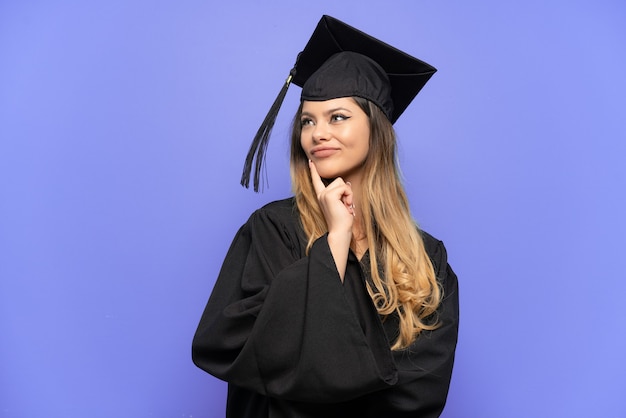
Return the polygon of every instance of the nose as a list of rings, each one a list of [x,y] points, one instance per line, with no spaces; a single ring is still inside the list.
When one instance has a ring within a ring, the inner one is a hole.
[[[326,123],[318,123],[314,125],[314,129],[312,133],[312,137],[315,142],[317,142],[324,141],[329,139],[329,134],[328,127]]]

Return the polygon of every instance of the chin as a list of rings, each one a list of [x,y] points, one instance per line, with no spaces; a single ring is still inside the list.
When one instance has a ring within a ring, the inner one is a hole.
[[[322,179],[330,181],[340,177],[345,180],[345,178],[355,174],[360,171],[360,167],[347,166],[347,168],[345,164],[336,164],[329,161],[325,161],[326,164],[317,162],[316,166],[318,173]]]
[[[339,177],[342,177],[342,173],[330,170],[321,170],[323,171],[318,171],[318,173],[322,179],[329,181],[331,181]]]

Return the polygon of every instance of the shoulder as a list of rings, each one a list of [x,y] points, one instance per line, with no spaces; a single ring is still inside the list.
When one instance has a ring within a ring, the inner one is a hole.
[[[266,204],[257,210],[256,212],[264,213],[272,215],[279,216],[290,217],[297,213],[297,208],[294,197],[292,197],[274,201]]]
[[[427,253],[432,257],[438,250],[439,252],[439,247],[442,247],[443,245],[442,241],[425,231],[420,229],[420,233]]]
[[[274,201],[265,205],[253,212],[244,227],[250,235],[253,241],[271,250],[273,246],[278,245],[282,243],[293,249],[294,254],[299,254],[302,250],[304,243],[306,243],[301,225],[299,214],[294,197],[281,200]]]
[[[251,219],[257,218],[267,219],[284,224],[292,224],[299,220],[299,216],[295,199],[292,197],[287,199],[278,200],[268,203],[258,209],[251,215]]]
[[[438,273],[446,270],[448,262],[447,257],[447,251],[442,241],[427,232],[420,229],[420,233],[423,241],[426,252],[434,264],[435,271]]]
[[[252,213],[247,223],[250,227],[254,228],[259,226],[269,227],[296,233],[300,228],[300,219],[294,197],[288,198],[274,201],[266,204]]]

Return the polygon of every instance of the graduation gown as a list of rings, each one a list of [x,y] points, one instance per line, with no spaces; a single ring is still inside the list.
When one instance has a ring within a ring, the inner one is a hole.
[[[444,406],[451,376],[458,331],[458,305],[457,278],[447,262],[446,250],[442,242],[422,231],[424,243],[444,292],[444,299],[437,313],[441,326],[433,331],[423,331],[411,346],[403,350],[390,351],[390,343],[398,334],[398,317],[389,316],[382,320],[365,288],[365,282],[370,279],[368,252],[360,262],[351,251],[342,284],[325,235],[320,237],[305,255],[306,238],[301,226],[295,200],[291,198],[271,203],[253,213],[234,238],[193,339],[192,358],[197,366],[220,379],[228,382],[227,418],[290,417],[438,417]]]

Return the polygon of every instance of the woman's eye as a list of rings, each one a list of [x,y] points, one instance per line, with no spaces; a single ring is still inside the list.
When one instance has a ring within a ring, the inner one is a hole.
[[[301,120],[301,126],[305,126],[312,125],[313,123],[312,119],[308,118],[306,118]]]
[[[343,121],[349,119],[349,117],[342,114],[333,114],[331,118],[332,121]]]

